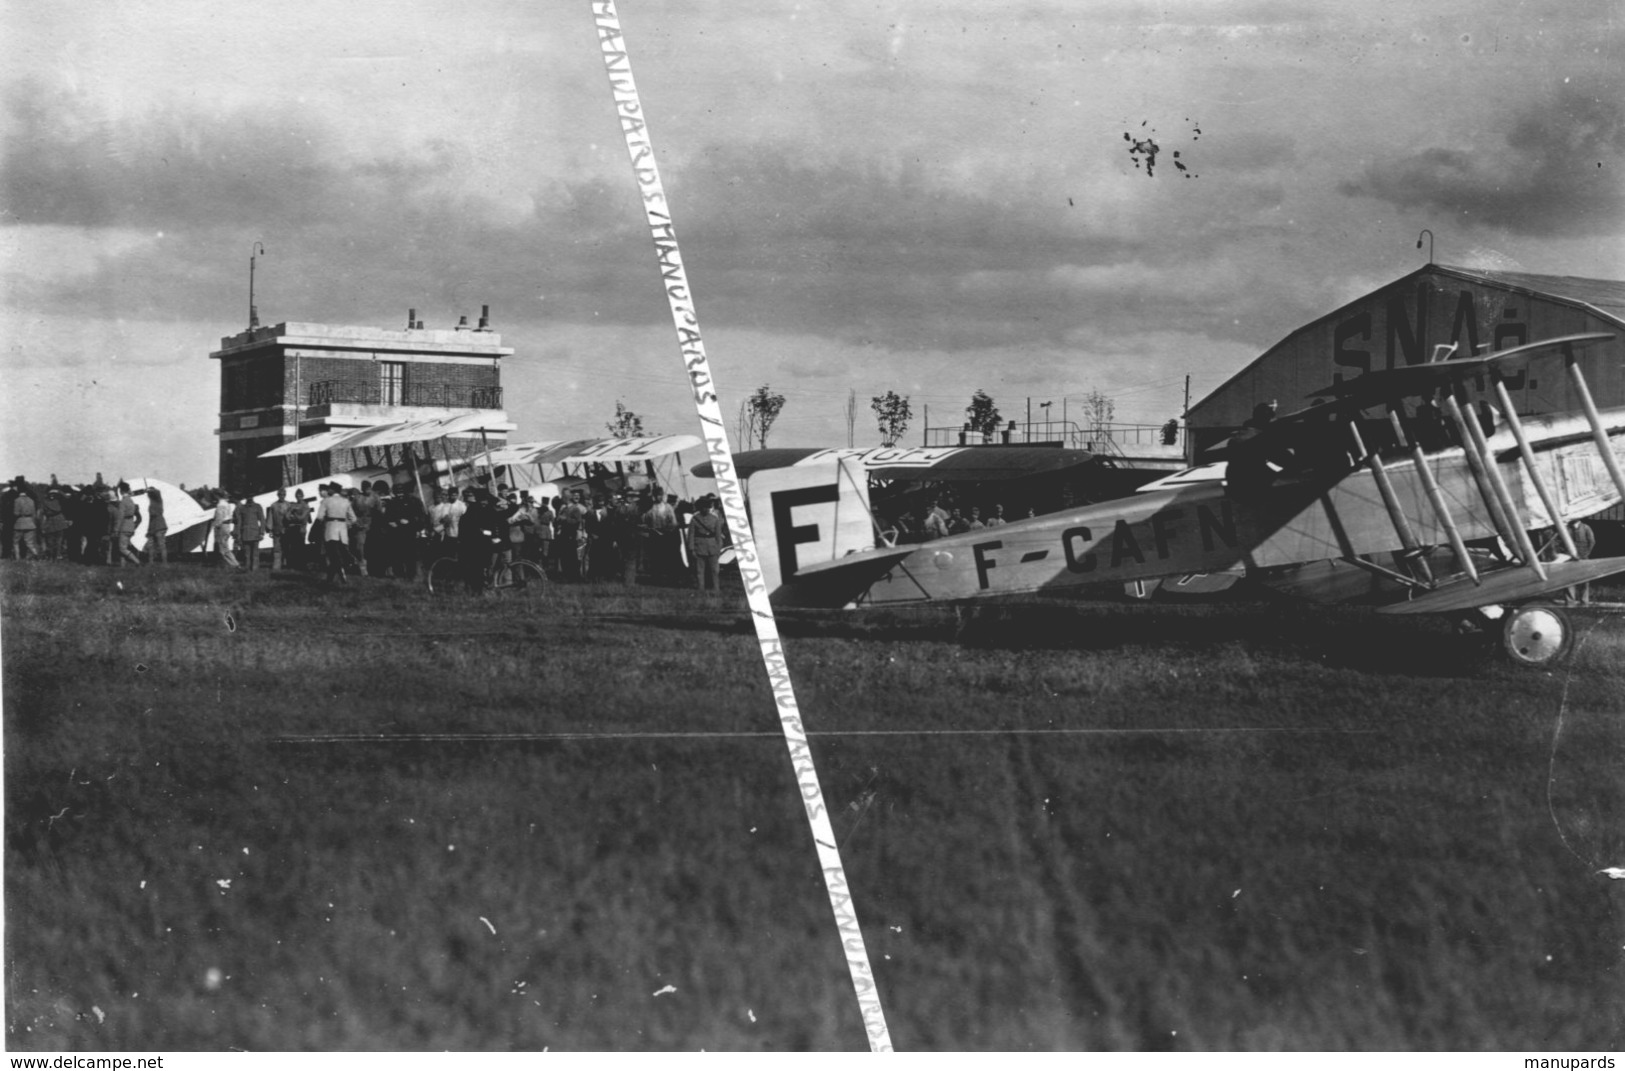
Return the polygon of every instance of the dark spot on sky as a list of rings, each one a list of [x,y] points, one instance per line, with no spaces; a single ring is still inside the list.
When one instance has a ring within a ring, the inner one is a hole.
[[[1157,157],[1163,150],[1156,138],[1156,129],[1151,127],[1143,138],[1136,138],[1129,132],[1124,132],[1123,137],[1129,144],[1128,151],[1136,169],[1143,167],[1148,177],[1154,177],[1154,173]],[[1180,160],[1181,154],[1178,150],[1172,152],[1175,168],[1186,178],[1194,178],[1199,176],[1190,170],[1188,166]],[[1191,129],[1193,142],[1199,140],[1200,128],[1192,122]],[[1149,119],[1141,122],[1142,129],[1148,127]],[[1191,124],[1190,118],[1186,117],[1184,121]]]

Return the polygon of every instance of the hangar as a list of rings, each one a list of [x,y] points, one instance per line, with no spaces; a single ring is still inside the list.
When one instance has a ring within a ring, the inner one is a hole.
[[[1237,431],[1257,404],[1277,401],[1282,414],[1307,406],[1311,392],[1369,371],[1427,362],[1437,346],[1456,343],[1459,356],[1505,349],[1540,339],[1586,332],[1615,332],[1616,339],[1579,350],[1578,358],[1598,407],[1625,406],[1625,282],[1429,264],[1294,331],[1188,410],[1187,458],[1192,459]],[[1528,370],[1507,378],[1507,385],[1520,415],[1575,411],[1580,405],[1558,358],[1536,359]],[[1468,383],[1471,400],[1494,396],[1490,382]]]

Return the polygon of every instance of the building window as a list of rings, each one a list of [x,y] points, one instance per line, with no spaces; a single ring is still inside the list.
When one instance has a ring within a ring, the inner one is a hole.
[[[396,406],[404,404],[405,400],[406,362],[380,362],[380,392],[382,404]]]

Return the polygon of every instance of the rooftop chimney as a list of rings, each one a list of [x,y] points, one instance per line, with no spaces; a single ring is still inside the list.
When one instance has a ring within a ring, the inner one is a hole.
[[[477,329],[479,331],[490,332],[489,315],[489,305],[482,305],[482,310]]]
[[[408,313],[407,328],[409,330],[414,329],[417,325],[415,308],[411,308]]]
[[[468,319],[466,315],[461,315],[455,329],[459,331],[465,331],[469,330]]]

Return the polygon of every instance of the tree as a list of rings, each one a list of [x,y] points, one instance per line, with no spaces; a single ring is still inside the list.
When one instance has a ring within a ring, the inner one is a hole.
[[[907,430],[912,414],[909,398],[888,390],[884,395],[872,397],[872,408],[875,414],[883,445],[887,447],[894,447]]]
[[[748,443],[753,437],[757,442],[759,448],[766,448],[770,429],[787,401],[784,395],[771,393],[769,385],[764,384],[746,400],[744,412],[744,433],[741,438]]]
[[[973,395],[971,403],[965,410],[969,429],[991,437],[998,431],[1000,423],[1000,413],[990,395],[985,390],[979,389]]]
[[[641,438],[645,433],[642,416],[626,407],[622,401],[617,400],[614,419],[606,424],[606,428],[613,438]]]

